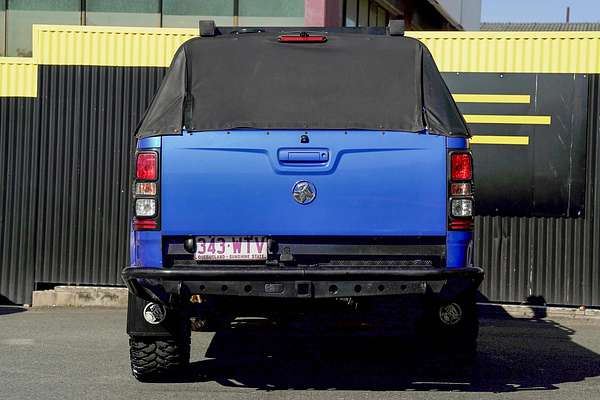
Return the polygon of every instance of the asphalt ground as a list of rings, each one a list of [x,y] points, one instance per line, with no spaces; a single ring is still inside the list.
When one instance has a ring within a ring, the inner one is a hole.
[[[600,399],[600,322],[596,321],[498,318],[482,320],[477,359],[472,363],[463,364],[449,356],[426,350],[427,345],[412,337],[355,337],[350,326],[345,335],[332,337],[320,334],[289,336],[261,322],[242,324],[235,329],[218,333],[192,333],[192,362],[187,372],[165,383],[139,383],[130,375],[127,336],[125,332],[126,311],[122,309],[24,309],[0,306],[0,400],[25,399],[223,399],[227,398],[320,399],[559,399]]]

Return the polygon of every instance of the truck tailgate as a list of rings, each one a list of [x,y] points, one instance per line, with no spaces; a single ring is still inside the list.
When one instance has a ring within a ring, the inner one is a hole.
[[[446,138],[442,136],[399,132],[355,131],[275,131],[235,130],[231,131],[200,132],[162,138],[162,204],[161,217],[163,235],[219,235],[344,236],[349,235],[372,236],[441,236],[446,234],[447,219],[446,214]],[[313,201],[301,205],[293,195],[293,189],[299,181],[309,182],[317,193]],[[309,143],[301,143],[302,134],[308,137]]]

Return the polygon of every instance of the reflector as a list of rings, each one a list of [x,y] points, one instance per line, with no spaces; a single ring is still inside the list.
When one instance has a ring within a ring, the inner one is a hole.
[[[467,218],[463,219],[459,219],[451,221],[449,225],[449,229],[454,230],[472,230],[473,228],[473,222],[472,218]]]
[[[156,220],[152,219],[134,219],[134,229],[137,230],[143,230],[154,229],[158,228],[158,224]]]

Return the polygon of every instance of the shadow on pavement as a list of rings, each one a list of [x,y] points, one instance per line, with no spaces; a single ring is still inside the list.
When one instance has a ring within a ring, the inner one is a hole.
[[[17,313],[27,311],[27,309],[22,307],[16,306],[8,306],[0,305],[0,316],[4,315]]]
[[[265,390],[304,389],[371,390],[375,391],[394,390],[488,392],[512,392],[526,390],[553,390],[561,383],[581,381],[586,378],[600,376],[600,355],[572,341],[574,331],[556,322],[539,319],[514,319],[506,315],[482,322],[478,353],[475,360],[461,362],[451,355],[432,350],[431,343],[423,343],[413,336],[380,337],[378,333],[362,336],[348,327],[343,335],[326,335],[322,332],[291,332],[255,322],[242,323],[230,329],[216,333],[205,355],[210,359],[192,363],[186,376],[176,380],[200,382],[214,381],[227,387],[247,387]]]

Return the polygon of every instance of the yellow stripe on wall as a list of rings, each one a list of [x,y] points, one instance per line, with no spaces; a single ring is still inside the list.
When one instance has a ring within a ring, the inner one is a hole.
[[[7,57],[0,57],[0,97],[37,97],[37,67],[31,58]]]
[[[468,123],[493,124],[522,124],[545,125],[551,125],[551,116],[539,116],[517,115],[497,115],[475,114],[464,114],[465,121]]]
[[[474,135],[470,140],[470,144],[490,144],[513,145],[529,145],[529,136],[504,136],[482,135]]]
[[[198,35],[198,29],[120,27],[33,25],[33,56],[36,64],[53,65],[82,65],[132,67],[168,67],[175,53],[182,43]]]
[[[10,61],[0,61],[0,96],[35,96],[37,92],[37,65],[81,65],[143,67],[168,67],[175,52],[182,43],[198,35],[198,29],[126,27],[109,27],[66,25],[33,25],[33,57],[29,59],[10,58]],[[458,32],[438,31],[434,32],[412,31],[405,35],[421,40],[431,51],[441,72],[543,73],[600,73],[600,32]],[[465,102],[525,102],[525,98],[488,98],[462,97]],[[522,123],[510,121],[497,123]]]
[[[600,32],[460,32],[438,31],[434,32],[412,31],[405,34],[421,40],[431,51],[441,72],[570,73],[600,73]],[[198,29],[82,26],[33,25],[33,52],[36,64],[69,65],[158,66],[168,66],[174,53],[182,42],[198,35]]]
[[[455,102],[462,103],[497,103],[520,104],[529,104],[531,101],[531,95],[506,95],[484,94],[452,94]]]
[[[536,73],[600,73],[600,31],[557,32],[457,32],[439,31],[435,32],[412,31],[405,34],[423,42],[431,52],[440,71],[447,72]]]

